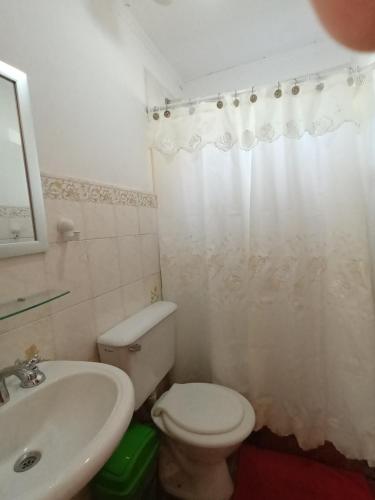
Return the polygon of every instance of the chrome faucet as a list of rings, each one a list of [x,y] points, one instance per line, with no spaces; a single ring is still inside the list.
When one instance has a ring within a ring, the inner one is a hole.
[[[14,365],[0,370],[0,406],[5,404],[10,400],[9,392],[6,385],[6,378],[14,375],[18,377],[21,383],[21,388],[31,388],[41,384],[46,378],[45,374],[39,369],[38,364],[41,360],[36,354],[33,358],[27,361],[21,361],[17,360]]]

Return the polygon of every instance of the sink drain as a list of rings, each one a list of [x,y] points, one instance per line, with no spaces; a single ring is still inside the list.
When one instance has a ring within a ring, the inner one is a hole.
[[[15,462],[14,467],[14,471],[17,472],[24,472],[32,468],[33,467],[40,461],[41,457],[41,453],[37,451],[31,451],[24,454]]]

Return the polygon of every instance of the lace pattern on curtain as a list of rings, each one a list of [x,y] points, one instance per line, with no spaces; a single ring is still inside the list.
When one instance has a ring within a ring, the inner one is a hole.
[[[370,66],[348,80],[348,74],[344,72],[325,78],[323,88],[315,82],[304,82],[298,95],[293,95],[291,88],[283,88],[283,96],[278,99],[274,97],[274,88],[267,87],[261,88],[257,91],[258,100],[254,103],[250,103],[250,92],[239,95],[240,104],[236,108],[233,104],[233,94],[225,94],[221,99],[224,105],[222,109],[218,109],[215,102],[202,102],[194,108],[183,107],[172,110],[170,118],[165,118],[161,113],[159,120],[154,120],[150,111],[149,143],[151,147],[166,155],[174,155],[181,150],[192,153],[202,149],[207,145],[214,145],[218,150],[229,151],[236,145],[241,149],[247,151],[252,149],[260,142],[272,142],[283,136],[293,139],[299,139],[305,134],[320,136],[334,131],[343,124],[349,122],[355,123],[359,126],[371,116],[371,110],[375,109],[373,70]]]

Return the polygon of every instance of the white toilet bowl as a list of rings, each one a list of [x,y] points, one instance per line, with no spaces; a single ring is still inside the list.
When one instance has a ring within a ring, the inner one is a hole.
[[[152,410],[152,417],[157,426],[164,432],[166,439],[161,451],[160,462],[160,477],[166,491],[178,498],[194,500],[228,500],[233,493],[233,485],[227,466],[226,459],[253,430],[255,422],[254,412],[249,402],[237,392],[230,389],[212,384],[193,384],[174,384],[155,404]],[[100,336],[98,342],[101,361],[121,368],[128,374],[134,385],[136,409],[140,408],[172,368],[174,364],[175,342],[175,314],[177,307],[175,303],[162,301],[153,304],[123,321]]]
[[[228,388],[214,384],[192,383],[190,384],[174,384],[155,404],[152,410],[152,417],[156,425],[162,430],[166,437],[160,456],[160,478],[165,490],[175,497],[192,500],[228,500],[233,492],[233,484],[225,459],[232,454],[252,431],[255,424],[255,415],[252,406],[242,395]]]

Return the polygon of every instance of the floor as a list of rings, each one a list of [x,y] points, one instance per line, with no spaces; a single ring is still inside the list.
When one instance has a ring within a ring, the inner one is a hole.
[[[331,443],[326,443],[325,445],[310,451],[303,451],[299,446],[294,436],[280,437],[265,428],[252,434],[247,442],[257,447],[289,454],[305,457],[327,465],[344,469],[363,473],[367,479],[375,500],[375,469],[368,467],[367,463],[363,461],[351,460],[346,459],[341,453],[337,451]],[[158,496],[158,500],[174,500],[172,497],[164,494],[160,491]]]
[[[369,467],[365,461],[351,460],[344,457],[332,444],[327,442],[325,445],[310,451],[303,451],[299,446],[294,436],[281,437],[274,434],[266,428],[252,434],[247,441],[257,447],[271,450],[305,457],[330,466],[341,468],[346,470],[360,472],[365,475],[375,500],[375,469]]]
[[[304,457],[335,467],[342,468],[347,470],[360,472],[364,474],[367,479],[375,500],[375,469],[368,467],[367,463],[363,461],[349,460],[339,453],[331,443],[326,443],[325,445],[310,451],[303,451],[299,446],[294,436],[282,437],[276,435],[265,428],[257,432],[253,433],[247,441],[251,445],[261,448]],[[171,496],[167,495],[159,488],[157,493],[156,500],[174,500]],[[92,500],[88,492],[86,496],[80,496],[78,500]],[[233,465],[235,469],[235,461],[233,461]]]

